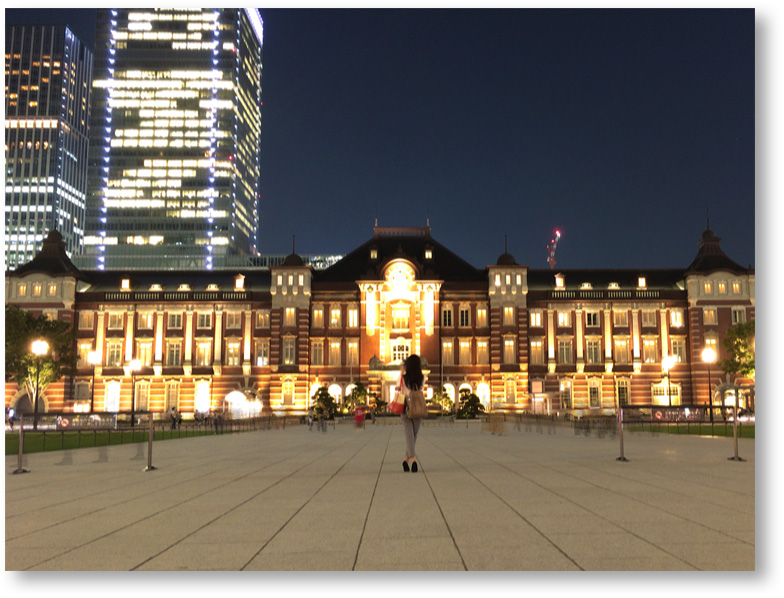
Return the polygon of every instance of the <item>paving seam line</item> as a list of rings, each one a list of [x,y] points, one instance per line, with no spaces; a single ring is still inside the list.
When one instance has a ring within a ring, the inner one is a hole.
[[[423,474],[436,504],[449,533],[450,537],[457,552],[460,557],[464,572],[469,570],[449,524],[433,489],[425,469],[422,469]]]
[[[586,570],[570,556],[551,539],[513,507],[509,503],[490,488],[462,464],[455,459],[446,451],[431,440],[426,440],[433,446],[444,454],[472,477],[492,494],[519,516],[522,520],[539,534],[543,538],[561,553],[566,558],[582,571]]]
[[[267,539],[261,547],[239,570],[243,571],[256,557],[260,555],[263,551],[288,524],[318,495],[320,491],[330,483],[354,457],[372,441],[372,437],[362,445],[334,472],[283,524],[272,536]],[[348,439],[344,444],[348,444]],[[298,472],[305,467],[299,469]]]
[[[392,434],[392,430],[390,430],[388,434],[388,438],[379,468],[373,490],[363,524],[359,542],[358,543],[354,561],[352,565],[352,571],[355,571],[359,553],[360,551],[370,512],[372,508],[373,502],[378,485],[380,477],[391,440]]]
[[[618,490],[603,486],[593,481],[582,478],[574,474],[568,473],[554,467],[548,468],[556,472],[560,475],[571,478],[592,486],[601,490],[607,491],[638,503],[644,506],[656,508],[662,510],[654,504],[650,504],[642,500]],[[703,524],[675,513],[664,510],[670,515],[689,523],[700,526],[709,531],[716,532],[726,536],[734,541],[739,540],[735,537],[730,535],[725,532],[707,526]],[[619,476],[627,480],[649,486],[658,490],[665,490],[689,499],[694,497],[677,491],[671,491],[660,487],[650,483]],[[565,461],[576,466],[582,467],[590,471],[598,471],[602,473],[608,473],[607,470],[600,469],[586,466],[581,463]],[[489,457],[486,453],[482,453],[485,458],[510,471],[514,471],[505,466],[501,463]],[[523,475],[518,472],[514,472],[519,476],[535,484],[534,480]],[[610,522],[631,534],[637,536],[633,532],[616,523]],[[594,514],[597,515],[579,503],[573,503]],[[724,505],[713,503],[709,504],[723,508],[729,508]],[[741,540],[741,542],[754,546],[753,543],[745,542]],[[539,486],[547,490],[549,489]]]
[[[683,562],[699,571],[701,569],[681,556],[675,554],[642,537],[630,530],[596,512],[573,500],[567,496],[559,493],[538,483],[534,480],[525,476],[522,474],[487,456],[486,454],[480,453],[481,454],[490,461],[523,479],[539,487],[544,490],[553,494],[561,498],[583,510],[623,530],[627,533],[653,547],[678,560]],[[527,521],[520,513],[499,496],[500,499],[525,520]],[[549,538],[547,540],[556,545]],[[568,558],[574,562],[569,556]],[[490,491],[495,494],[491,489]],[[561,549],[556,546],[556,548]]]
[[[174,482],[164,487],[160,487],[144,494],[137,496],[99,508],[86,514],[77,515],[68,519],[60,520],[44,527],[35,529],[12,538],[10,536],[7,540],[14,540],[55,527],[59,525],[77,520],[84,517],[91,517],[96,513],[132,502],[162,491],[167,491],[205,476],[202,474],[187,479]],[[272,466],[288,460],[285,458],[275,462],[268,463],[262,467],[236,479],[231,482],[240,480],[249,475],[252,475]],[[179,506],[195,498],[198,498],[211,491],[217,488],[213,488],[198,495],[189,498],[173,506]],[[95,497],[108,492],[117,491],[120,487],[104,490],[88,495],[90,497]],[[203,470],[203,463],[200,462],[187,469]],[[67,501],[62,504],[67,504],[85,499],[85,497],[78,499],[74,499]],[[44,509],[55,508],[61,506],[61,503],[44,507]],[[13,516],[25,515],[30,512],[17,514]],[[122,476],[127,476],[127,472],[122,472]],[[38,509],[33,512],[39,512],[43,509]],[[73,548],[78,548],[85,545],[84,544]]]
[[[131,522],[119,528],[64,551],[25,568],[24,570],[29,570],[31,567],[38,566],[51,560],[53,560],[96,541],[106,538],[123,530],[139,523],[143,521],[159,515],[173,509],[178,508],[190,501],[194,500],[214,491],[222,486],[216,488],[212,488],[197,495],[192,496],[185,500],[169,506],[161,510]],[[233,480],[228,483],[233,483],[248,476],[267,468],[270,465],[266,465],[260,468]],[[262,491],[263,492],[277,484],[276,483]],[[142,565],[142,562],[131,570]],[[190,534],[189,534],[179,540],[182,540]],[[305,467],[307,464],[301,466]],[[341,447],[337,447],[336,450]]]

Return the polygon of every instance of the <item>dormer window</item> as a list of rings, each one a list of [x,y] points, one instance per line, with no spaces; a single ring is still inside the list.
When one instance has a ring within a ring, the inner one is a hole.
[[[582,283],[581,284],[581,289],[589,290],[592,289],[592,284],[589,282],[584,282]]]
[[[425,249],[425,251],[424,255],[426,260],[428,260],[432,259],[432,250],[430,249]]]
[[[555,277],[555,285],[557,289],[563,289],[565,285],[564,275],[560,274],[556,274]]]
[[[206,290],[209,291],[218,291],[219,289],[218,285],[215,283],[211,283],[207,285]]]
[[[130,280],[127,278],[125,278],[121,280],[121,288],[120,286],[121,291],[126,291],[126,292],[131,290],[130,285]]]
[[[185,283],[181,284],[180,284],[178,288],[178,291],[182,292],[186,292],[191,290],[190,285]]]
[[[646,288],[647,284],[646,277],[644,276],[639,276],[638,278],[638,282],[637,284],[638,288],[642,289]]]
[[[244,284],[245,276],[241,274],[238,274],[235,278],[235,290],[243,290],[244,288]]]
[[[610,282],[608,285],[608,289],[615,290],[619,289],[620,287],[620,285],[616,282]]]
[[[377,250],[376,248],[371,248],[370,251],[370,259],[373,260],[377,259],[378,255]]]
[[[155,283],[153,284],[151,284],[149,288],[150,291],[160,291],[163,289],[162,288],[161,284]]]

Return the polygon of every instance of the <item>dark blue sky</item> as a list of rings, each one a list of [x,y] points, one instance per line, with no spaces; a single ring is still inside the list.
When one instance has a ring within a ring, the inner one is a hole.
[[[298,253],[346,253],[370,237],[375,216],[382,226],[423,226],[429,214],[433,237],[478,267],[493,263],[503,250],[504,234],[518,263],[546,269],[546,246],[557,227],[563,235],[556,254],[557,268],[686,267],[694,257],[707,215],[727,254],[741,265],[754,265],[755,182],[754,175],[755,22],[753,10],[467,10],[300,10],[260,9],[264,21],[261,252],[286,254],[296,233]],[[80,36],[91,39],[93,22],[78,11],[44,10],[46,23],[65,19]],[[6,10],[7,23],[19,22],[30,11]]]

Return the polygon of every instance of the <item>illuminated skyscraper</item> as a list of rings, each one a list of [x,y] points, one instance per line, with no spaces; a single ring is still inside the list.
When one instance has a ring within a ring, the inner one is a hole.
[[[6,146],[5,257],[6,269],[13,269],[35,256],[48,232],[56,228],[61,233],[68,255],[81,253],[83,241],[87,184],[88,131],[93,56],[67,26],[6,26],[5,73],[5,139]]]
[[[256,255],[261,114],[262,22],[257,9],[209,9],[165,8],[157,9],[99,9],[96,36],[96,64],[90,150],[90,190],[88,199],[85,253],[98,269],[113,269],[143,263],[148,266],[210,269],[228,255]]]

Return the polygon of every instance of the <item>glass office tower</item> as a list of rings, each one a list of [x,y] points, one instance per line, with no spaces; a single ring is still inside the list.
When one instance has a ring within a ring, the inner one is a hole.
[[[5,140],[6,146],[5,175],[5,268],[13,269],[29,261],[36,255],[49,231],[56,229],[61,233],[69,256],[81,253],[83,241],[87,184],[88,131],[93,60],[92,54],[66,25],[8,25],[6,29],[5,66]]]
[[[209,9],[165,8],[157,9],[99,9],[96,36],[96,64],[90,150],[90,174],[85,251],[99,270],[137,266],[175,268],[211,268],[229,256],[257,254],[258,192],[261,116],[262,21],[257,9]]]

